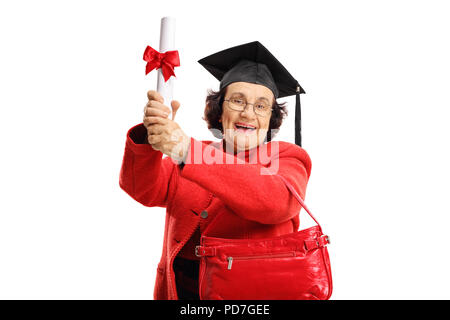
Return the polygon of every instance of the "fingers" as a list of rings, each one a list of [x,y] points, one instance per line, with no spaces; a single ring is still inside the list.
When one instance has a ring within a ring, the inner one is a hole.
[[[172,110],[163,104],[157,101],[153,100],[152,100],[147,103],[145,108],[145,112],[149,109],[158,109],[169,114],[170,114]]]
[[[147,93],[148,99],[150,101],[155,100],[161,103],[162,104],[164,103],[164,99],[163,98],[158,92],[153,90],[149,90]]]
[[[157,124],[166,125],[168,121],[168,119],[163,118],[155,116],[145,116],[143,120],[144,126],[148,128],[149,126],[153,124]]]
[[[161,136],[159,135],[149,135],[148,138],[148,142],[153,146],[154,149],[159,150],[156,148],[157,147],[152,145],[157,144],[161,142],[162,140]]]
[[[173,99],[171,103],[172,111],[172,120],[176,119],[175,118],[176,113],[180,106],[180,103],[178,101],[174,100]]]
[[[146,107],[144,112],[146,117],[151,116],[156,116],[164,118],[168,118],[169,114],[167,112],[157,108],[151,108]]]
[[[147,129],[148,136],[149,135],[159,135],[165,132],[165,126],[158,124],[151,124]]]

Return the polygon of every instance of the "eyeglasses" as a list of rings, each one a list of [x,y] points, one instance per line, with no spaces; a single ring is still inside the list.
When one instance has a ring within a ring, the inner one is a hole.
[[[271,113],[273,109],[272,108],[268,103],[264,102],[258,102],[254,104],[248,103],[242,98],[235,98],[233,97],[229,99],[225,99],[223,100],[228,102],[228,106],[233,110],[241,112],[244,111],[247,105],[253,105],[253,109],[255,114],[259,116],[267,116]]]

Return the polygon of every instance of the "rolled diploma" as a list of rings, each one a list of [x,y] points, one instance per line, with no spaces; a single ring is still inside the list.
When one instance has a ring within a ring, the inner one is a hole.
[[[160,41],[159,52],[163,53],[167,51],[175,50],[175,18],[171,17],[163,17],[161,20],[160,37]],[[157,87],[157,91],[163,96],[165,105],[171,108],[171,103],[173,95],[173,91],[174,83],[175,78],[172,76],[165,82],[162,72],[162,68],[158,69]]]

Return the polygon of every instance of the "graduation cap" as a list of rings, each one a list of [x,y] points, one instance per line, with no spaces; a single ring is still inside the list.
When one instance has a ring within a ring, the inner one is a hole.
[[[305,92],[298,82],[274,56],[258,41],[252,42],[226,49],[208,56],[198,61],[207,70],[220,82],[220,90],[234,82],[246,82],[263,85],[270,89],[273,92],[275,99],[290,96],[296,94],[295,121],[295,144],[301,146],[301,117],[300,94]]]

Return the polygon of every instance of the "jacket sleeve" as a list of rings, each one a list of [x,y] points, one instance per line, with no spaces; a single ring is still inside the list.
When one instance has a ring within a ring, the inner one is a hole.
[[[145,143],[146,135],[146,129],[143,124],[139,124],[130,129],[127,134],[124,155],[120,172],[119,183],[120,187],[134,199],[145,206],[150,206],[166,207],[168,199],[169,181],[175,166],[171,158],[167,157],[163,159],[161,152],[153,149],[150,144]]]
[[[281,178],[276,175],[261,175],[261,169],[266,166],[259,164],[226,164],[230,162],[221,162],[224,164],[213,164],[199,163],[198,156],[199,152],[193,149],[202,149],[203,154],[206,145],[191,138],[191,145],[186,158],[186,162],[181,172],[182,176],[198,184],[213,193],[220,199],[236,214],[243,218],[265,224],[278,224],[294,218],[299,213],[301,206],[285,185]],[[288,180],[304,200],[307,184],[311,170],[311,159],[304,149],[292,144],[284,143],[285,148],[278,153],[270,155],[270,162],[278,161],[278,169],[276,173]],[[222,153],[216,159],[220,158],[224,152],[217,149],[213,152]],[[224,157],[230,156],[223,154]]]

